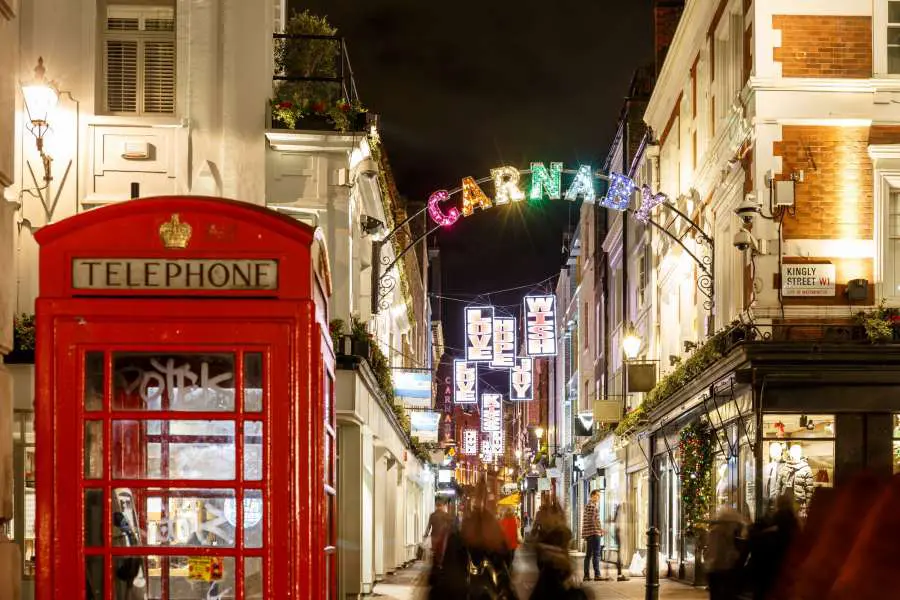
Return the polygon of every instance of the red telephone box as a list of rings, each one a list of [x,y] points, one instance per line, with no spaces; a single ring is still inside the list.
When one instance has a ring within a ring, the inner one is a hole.
[[[333,398],[333,356],[328,328],[329,269],[321,232],[266,209],[241,202],[199,197],[166,197],[131,201],[87,212],[40,230],[40,297],[37,303],[37,599],[92,598],[99,600],[334,599],[336,592],[335,416]]]

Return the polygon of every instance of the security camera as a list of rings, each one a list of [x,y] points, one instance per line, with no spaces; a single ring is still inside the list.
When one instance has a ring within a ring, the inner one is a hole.
[[[759,214],[761,208],[754,194],[748,193],[734,211],[735,214],[740,217],[745,224],[753,223],[752,222],[756,214]]]
[[[759,248],[756,240],[748,230],[741,228],[735,235],[733,241],[734,247],[740,251],[744,251],[751,249],[755,251]]]

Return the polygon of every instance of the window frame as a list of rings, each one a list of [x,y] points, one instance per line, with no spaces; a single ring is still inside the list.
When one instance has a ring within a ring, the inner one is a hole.
[[[183,88],[179,84],[179,74],[185,68],[180,57],[185,56],[183,43],[186,38],[183,33],[176,0],[158,0],[144,2],[140,0],[98,0],[96,49],[97,47],[96,114],[117,117],[132,117],[166,119],[176,118],[183,103]],[[107,41],[133,41],[137,43],[136,101],[136,112],[110,110],[108,102],[108,80]],[[172,112],[146,112],[145,107],[145,54],[146,42],[171,41],[174,49],[173,72],[173,108]],[[119,31],[109,31],[107,27],[109,11],[113,7],[135,12],[142,25],[146,13],[160,9],[171,10],[173,14],[173,28],[169,31],[148,31],[143,29]]]
[[[889,16],[888,3],[899,0],[881,0],[874,3],[873,28],[873,75],[880,78],[900,78],[900,72],[891,74],[888,70],[888,28],[891,24],[888,20]],[[895,25],[900,26],[900,21]]]
[[[874,264],[875,298],[884,298],[894,305],[900,302],[900,278],[895,282],[893,275],[894,266],[900,259],[900,253],[895,257],[890,252],[890,225],[888,217],[890,209],[890,195],[892,190],[900,191],[900,144],[889,146],[869,146],[869,153],[873,161],[874,215],[875,219],[874,236]]]

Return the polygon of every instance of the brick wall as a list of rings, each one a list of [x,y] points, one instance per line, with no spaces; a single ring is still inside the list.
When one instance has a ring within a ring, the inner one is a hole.
[[[684,9],[684,0],[657,0],[654,4],[654,39],[656,63],[656,73],[660,71],[680,20],[681,15]]]
[[[787,77],[868,78],[872,76],[872,26],[870,17],[843,16],[773,15],[773,28],[782,31],[781,47],[773,49],[775,61],[782,63],[782,76]]]
[[[784,218],[784,239],[872,239],[874,205],[872,164],[867,152],[870,128],[864,127],[783,126],[782,141],[773,143],[773,154],[782,157],[782,174],[776,174],[776,178],[785,179],[793,172],[804,170],[805,181],[795,185],[795,210],[793,215],[787,213]]]

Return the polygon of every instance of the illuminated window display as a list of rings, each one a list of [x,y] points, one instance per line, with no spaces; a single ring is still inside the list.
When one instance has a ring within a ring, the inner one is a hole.
[[[810,414],[764,414],[763,419],[763,458],[766,462],[763,468],[763,496],[764,506],[767,511],[773,511],[780,496],[788,496],[793,502],[799,516],[805,517],[813,494],[818,487],[832,487],[834,479],[835,445],[835,428],[834,415]]]
[[[12,540],[19,545],[22,562],[22,574],[25,579],[30,579],[34,576],[35,562],[35,490],[34,453],[35,449],[34,422],[34,413],[30,411],[18,411],[14,412],[12,428],[13,438],[13,460],[15,475],[15,484],[13,496],[13,519],[9,524]]]
[[[900,473],[900,414],[895,414],[893,417],[893,473],[895,474]]]

